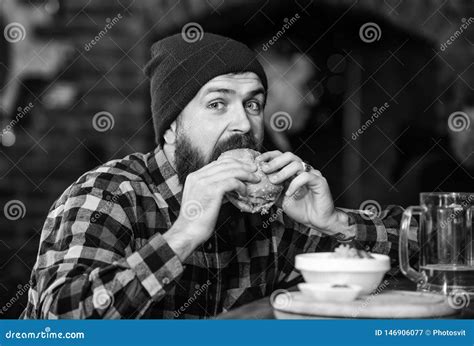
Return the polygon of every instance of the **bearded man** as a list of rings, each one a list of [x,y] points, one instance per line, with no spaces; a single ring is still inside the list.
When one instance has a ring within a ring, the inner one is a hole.
[[[37,261],[32,274],[28,305],[22,316],[29,318],[206,318],[270,294],[276,289],[293,285],[302,279],[294,267],[294,257],[301,253],[330,250],[341,243],[349,243],[372,252],[389,254],[394,259],[398,257],[398,225],[403,208],[393,206],[375,215],[335,208],[326,179],[321,174],[290,152],[266,152],[257,157],[255,162],[245,162],[229,156],[218,158],[226,151],[239,148],[259,149],[263,139],[267,78],[253,51],[243,44],[221,36],[205,33],[201,41],[188,42],[180,35],[171,36],[152,45],[152,57],[145,70],[151,81],[152,113],[157,147],[148,154],[137,153],[106,163],[83,175],[64,192],[52,206],[43,228]],[[251,213],[243,207],[237,208],[225,198],[230,192],[245,196],[247,184],[259,184],[258,165],[272,184],[286,186],[278,202],[265,214]],[[416,242],[416,229],[410,238]]]

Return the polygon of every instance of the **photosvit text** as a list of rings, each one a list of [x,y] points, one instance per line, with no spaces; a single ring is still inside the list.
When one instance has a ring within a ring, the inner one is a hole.
[[[374,336],[442,336],[451,336],[449,337],[458,336],[466,336],[466,332],[464,329],[458,330],[436,329],[374,329]]]

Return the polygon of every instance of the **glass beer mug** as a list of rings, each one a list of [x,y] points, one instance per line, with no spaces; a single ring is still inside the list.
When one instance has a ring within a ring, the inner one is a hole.
[[[455,290],[462,290],[469,294],[474,294],[474,282],[473,231],[474,193],[420,193],[420,206],[412,206],[406,209],[402,218],[399,242],[399,249],[400,269],[409,279],[417,283],[419,291],[431,291],[445,294],[449,294]],[[408,234],[412,214],[419,214],[418,243],[420,249],[419,266],[419,272],[412,268],[409,263],[408,242]]]

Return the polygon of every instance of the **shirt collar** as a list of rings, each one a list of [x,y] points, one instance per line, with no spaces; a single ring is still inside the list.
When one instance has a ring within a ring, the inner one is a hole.
[[[165,200],[173,212],[178,215],[181,203],[183,186],[180,184],[177,173],[166,156],[161,145],[158,145],[153,152],[150,152],[148,157],[147,164],[150,174],[160,194]]]

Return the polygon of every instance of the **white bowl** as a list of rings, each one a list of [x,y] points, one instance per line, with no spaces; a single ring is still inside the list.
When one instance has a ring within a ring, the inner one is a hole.
[[[373,259],[359,258],[334,258],[334,252],[323,252],[321,253],[310,253],[297,255],[295,259],[295,268],[302,272],[303,277],[307,283],[349,285],[357,285],[362,287],[361,294],[369,294],[376,289],[381,282],[385,274],[390,268],[390,259],[387,255],[371,254],[374,258]]]
[[[357,285],[346,285],[342,286],[338,285],[326,284],[304,283],[300,283],[298,286],[299,290],[306,296],[318,301],[346,302],[354,301],[362,291],[362,287]]]

